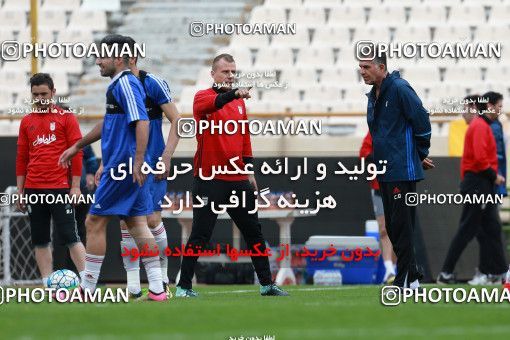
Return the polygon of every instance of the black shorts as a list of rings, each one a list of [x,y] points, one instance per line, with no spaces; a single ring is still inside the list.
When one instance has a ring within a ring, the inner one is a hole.
[[[30,221],[32,245],[35,247],[46,247],[50,245],[51,241],[51,230],[50,223],[52,218],[56,233],[63,244],[69,246],[80,241],[76,224],[74,208],[71,204],[59,203],[48,204],[39,200],[35,203],[27,203],[27,209]],[[36,194],[53,195],[56,201],[58,196],[68,195],[70,189],[25,189],[25,195]]]

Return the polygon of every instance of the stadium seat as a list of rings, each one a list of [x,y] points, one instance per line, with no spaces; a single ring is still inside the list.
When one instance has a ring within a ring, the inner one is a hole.
[[[446,20],[446,7],[442,6],[424,5],[416,6],[416,5],[411,7],[409,22],[415,24],[426,24],[432,26],[439,24],[444,24]]]
[[[485,77],[485,81],[490,82],[507,82],[510,77],[510,67],[505,67],[491,66],[493,67],[488,67],[486,70]]]
[[[63,30],[65,31],[60,31],[58,35],[58,41],[61,42],[80,43],[89,44],[93,42],[94,40],[92,33],[93,32],[81,30]]]
[[[333,7],[338,7],[342,5],[342,0],[304,0],[304,5],[307,6],[321,6],[326,8]]]
[[[503,4],[499,4],[492,6],[489,21],[490,24],[495,25],[501,25],[507,23],[508,23],[508,18],[510,18],[510,3],[507,2]]]
[[[27,21],[25,13],[21,11],[11,10],[0,10],[0,21],[2,24],[2,30],[19,30],[27,28]]]
[[[242,48],[233,48],[227,47],[218,51],[217,55],[225,53],[230,54],[234,57],[236,64],[237,68],[248,68],[252,67],[253,63],[253,59],[252,54],[249,50],[250,49]]]
[[[373,26],[381,25],[382,26],[394,26],[405,25],[406,21],[406,15],[404,7],[400,6],[372,6],[369,11],[369,16],[368,23]]]
[[[440,82],[440,74],[438,68],[430,67],[412,67],[410,68],[406,68],[403,72],[403,77],[411,83],[411,84],[416,83],[425,84],[436,83]]]
[[[290,48],[264,48],[259,51],[257,55],[255,63],[255,67],[260,69],[266,67],[276,68],[280,68],[293,65],[293,59],[292,52]]]
[[[271,45],[273,47],[282,47],[284,46],[298,48],[309,45],[310,43],[310,35],[307,27],[303,26],[297,25],[296,34],[284,35],[283,34],[273,35]]]
[[[314,86],[318,81],[317,71],[316,68],[298,68],[292,67],[282,70],[280,78],[282,82],[288,82],[289,87],[298,87]]]
[[[81,6],[81,9],[86,10],[94,10],[99,11],[97,10],[108,11],[120,11],[121,9],[121,1],[119,0],[110,0],[106,1],[102,0],[83,0],[83,2]]]
[[[320,7],[297,7],[291,9],[290,13],[289,22],[292,23],[299,23],[299,25],[309,25],[320,26],[324,25],[326,20],[325,13],[324,9]]]
[[[343,90],[337,86],[328,86],[322,85],[324,86],[319,86],[309,87],[305,89],[305,96],[306,100],[331,101],[336,101],[342,99]]]
[[[248,49],[252,48],[259,49],[268,46],[269,42],[267,35],[262,35],[254,34],[252,35],[237,35],[233,37],[230,43],[229,48],[243,48]]]
[[[262,6],[257,6],[251,11],[250,22],[253,23],[260,23],[267,22],[278,23],[282,23],[287,22],[284,8],[277,8]]]
[[[8,40],[13,40],[14,37],[13,32],[13,31],[9,29],[10,30],[4,29],[0,29],[0,42],[2,42]]]
[[[465,25],[474,25],[483,24],[487,22],[487,17],[486,12],[483,6],[479,5],[475,5],[469,6],[465,5],[463,6],[455,6],[451,8],[447,23],[452,25],[456,25],[460,24]]]
[[[54,36],[54,32],[53,30],[45,29],[39,29],[37,38],[38,42],[51,43],[55,41]],[[30,29],[26,29],[28,30],[20,31],[18,36],[17,37],[17,41],[22,42],[31,42],[31,33]]]
[[[99,31],[104,31],[107,29],[107,25],[106,16],[105,12],[100,11],[78,10],[73,12],[69,24],[69,29],[76,30]]]
[[[286,90],[277,89],[273,89],[262,91],[261,101],[279,101],[283,100],[297,102],[301,101],[301,96],[302,90],[292,87]]]
[[[357,69],[347,68],[323,68],[321,76],[320,84],[326,85],[341,84],[353,84],[358,83],[359,79],[358,75],[359,73]]]
[[[283,6],[288,7],[297,7],[303,4],[303,0],[265,0],[264,2],[264,6],[269,7],[279,7]]]
[[[458,25],[454,26],[444,25],[438,25],[435,30],[432,41],[435,42],[465,42],[469,41],[471,36],[471,32],[469,26],[465,25]]]
[[[321,46],[331,46],[333,41],[335,45],[342,45],[350,43],[350,33],[348,28],[343,26],[318,26],[315,30],[314,36],[312,42],[312,47]]]
[[[21,90],[25,90],[28,85],[28,74],[23,72],[9,71],[0,71],[0,91],[8,90],[10,92],[15,92]]]
[[[479,68],[475,67],[450,67],[445,70],[444,81],[446,83],[453,83],[469,81],[476,82],[481,82],[481,72]]]
[[[334,59],[334,55],[332,47],[323,47],[321,48],[302,48],[299,52],[297,61],[296,65],[300,67],[309,67],[312,65],[318,65],[329,66],[334,65],[335,60]]]
[[[333,25],[354,27],[358,27],[366,23],[366,12],[363,7],[351,6],[343,6],[341,7],[333,7],[330,13],[328,24]]]
[[[44,0],[41,10],[59,10],[72,11],[79,8],[80,6],[80,0]]]
[[[66,26],[66,16],[65,11],[61,10],[40,10],[38,18],[38,24],[40,28],[48,30],[64,30]]]
[[[354,43],[361,40],[367,40],[375,42],[390,42],[390,33],[389,28],[385,27],[363,26],[359,25],[361,26],[355,29],[354,38]]]
[[[396,27],[395,33],[393,39],[394,42],[406,43],[407,42],[431,42],[431,32],[429,27],[425,25],[415,26],[401,25]]]
[[[3,5],[2,10],[6,10],[27,11],[30,9],[30,0],[4,0],[4,4]],[[39,8],[40,6],[42,1],[40,0],[38,2]]]
[[[66,58],[60,57],[62,58],[46,58],[43,65],[42,70],[44,72],[50,73],[55,72],[67,72],[72,73],[79,74],[83,72],[83,60],[76,58]]]

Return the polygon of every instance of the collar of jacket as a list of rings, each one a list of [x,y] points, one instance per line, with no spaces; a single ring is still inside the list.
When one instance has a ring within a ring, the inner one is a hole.
[[[398,71],[394,71],[391,73],[387,73],[386,77],[382,80],[379,96],[380,97],[384,94],[389,87],[394,81],[396,79],[400,78],[400,72]],[[376,99],[376,86],[374,85],[369,93],[366,94],[367,96],[375,101]]]
[[[490,119],[484,114],[484,115],[479,116],[489,125],[490,125],[494,122]]]

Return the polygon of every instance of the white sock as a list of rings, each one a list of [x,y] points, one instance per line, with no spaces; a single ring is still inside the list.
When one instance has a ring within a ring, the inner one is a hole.
[[[48,287],[48,277],[43,277],[42,279],[42,283],[44,287]]]
[[[140,274],[139,259],[133,262],[131,256],[124,256],[122,257],[127,276],[127,280],[128,292],[136,294],[141,291]],[[128,230],[121,230],[122,237],[121,246],[121,252],[124,252],[124,248],[126,248],[130,251],[137,247],[135,240],[133,239]]]
[[[102,263],[104,259],[104,256],[86,254],[85,259],[85,268],[82,282],[81,283],[81,287],[84,289],[95,290],[98,280]]]
[[[418,280],[414,280],[416,281],[411,282],[410,286],[411,287],[409,288],[414,290],[420,287],[419,281]]]
[[[168,273],[168,259],[165,254],[165,250],[168,245],[167,238],[167,232],[162,221],[157,227],[151,230],[151,232],[154,237],[158,247],[159,251],[160,263],[163,282],[169,284]]]
[[[84,271],[80,271],[79,274],[80,282],[83,281],[84,275],[85,275],[85,271],[83,270]]]
[[[386,273],[389,273],[395,275],[395,271],[393,262],[391,260],[387,260],[383,262],[385,263],[384,264],[386,269]]]
[[[159,257],[144,257],[142,259],[145,269],[149,283],[149,290],[156,294],[160,294],[164,291],[163,287],[161,271]]]

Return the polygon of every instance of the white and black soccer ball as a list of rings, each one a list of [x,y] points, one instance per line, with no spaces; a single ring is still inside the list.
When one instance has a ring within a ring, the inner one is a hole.
[[[73,271],[65,269],[61,269],[54,272],[48,277],[47,285],[49,288],[62,289],[60,288],[68,289],[72,289],[77,288],[80,282],[78,277]]]

